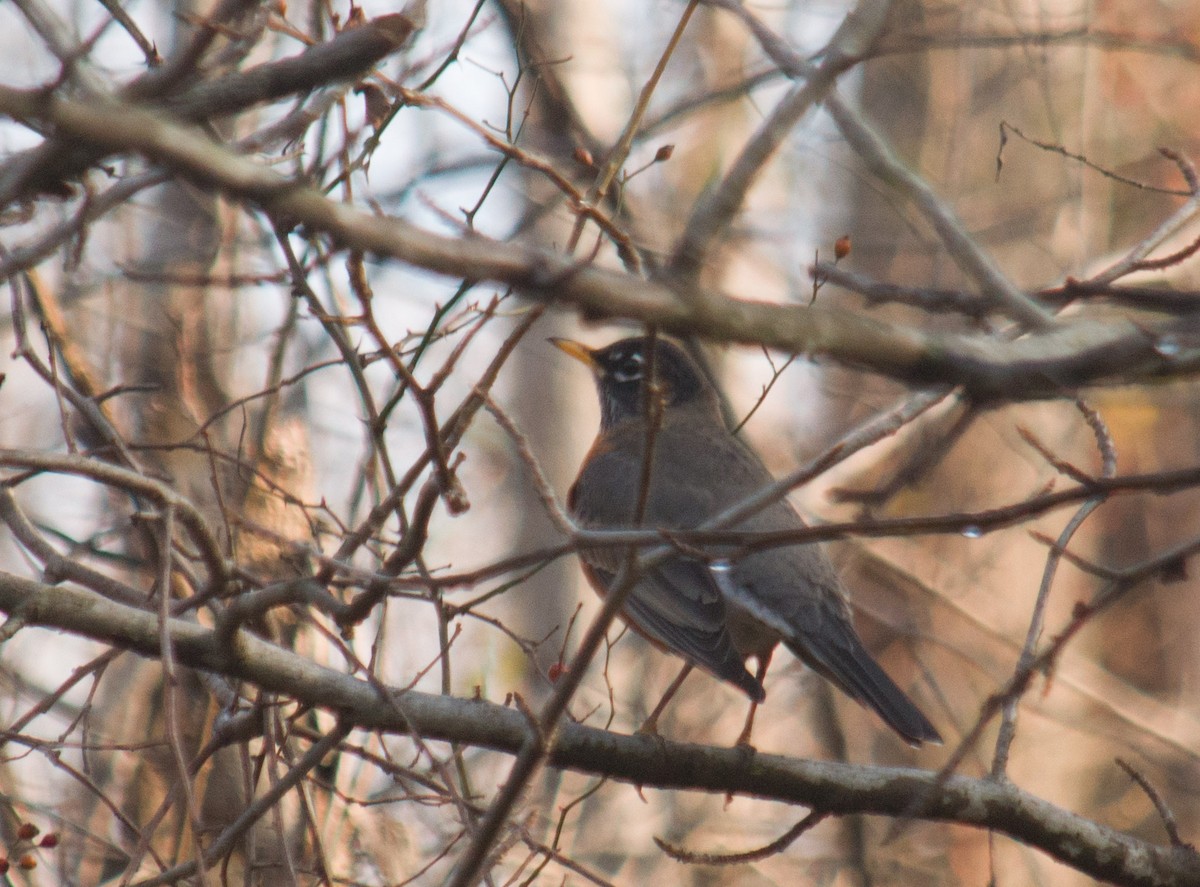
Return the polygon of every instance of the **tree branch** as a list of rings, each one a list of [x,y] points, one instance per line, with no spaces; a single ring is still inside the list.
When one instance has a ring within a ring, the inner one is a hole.
[[[155,103],[177,118],[191,122],[198,122],[244,110],[256,104],[362,76],[381,60],[402,47],[415,30],[414,22],[403,14],[389,14],[344,31],[327,42],[314,46],[295,56],[201,83]],[[61,133],[38,146],[8,158],[0,172],[0,207],[41,192],[62,193],[64,182],[76,176],[105,156],[99,143],[81,145]],[[136,83],[128,92],[139,96],[148,90]]]
[[[589,317],[623,317],[653,324],[668,332],[690,332],[718,340],[765,344],[787,352],[823,355],[913,384],[958,383],[977,399],[1028,399],[1063,396],[1080,386],[1190,373],[1200,366],[1200,328],[1187,318],[1150,328],[1123,318],[1069,320],[1010,342],[888,323],[837,307],[781,305],[737,299],[697,288],[685,300],[668,286],[597,268],[578,265],[563,256],[529,246],[435,234],[398,218],[385,218],[338,203],[157,114],[116,101],[75,102],[33,91],[0,87],[0,113],[54,125],[60,133],[115,151],[137,151],[233,198],[255,204],[275,216],[330,235],[338,245],[390,257],[459,279],[492,280],[517,286],[536,299],[570,304]]]
[[[1189,848],[1156,846],[1059,808],[1008,783],[955,775],[938,788],[934,772],[809,761],[726,748],[671,742],[657,737],[625,736],[576,724],[565,724],[559,733],[548,760],[553,766],[607,776],[644,786],[740,794],[806,806],[832,814],[904,815],[914,797],[933,792],[921,816],[994,830],[1042,850],[1093,878],[1131,885],[1182,887],[1200,882],[1200,855]],[[344,724],[396,733],[417,732],[423,739],[461,742],[514,754],[530,739],[530,727],[521,712],[482,701],[458,699],[409,691],[384,698],[372,683],[325,668],[241,630],[233,644],[221,640],[214,630],[176,618],[161,623],[156,613],[121,605],[80,589],[51,586],[0,572],[0,610],[11,616],[19,614],[25,624],[67,631],[152,657],[160,655],[162,631],[168,632],[178,664],[246,680],[267,691],[284,694],[300,703],[340,712]]]

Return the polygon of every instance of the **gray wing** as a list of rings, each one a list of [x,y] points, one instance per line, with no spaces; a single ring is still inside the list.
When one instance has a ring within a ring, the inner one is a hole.
[[[734,647],[726,626],[726,607],[723,597],[710,578],[707,566],[697,561],[675,559],[652,570],[639,580],[624,602],[623,615],[630,624],[651,640],[720,678],[734,684],[757,703],[766,698],[762,686],[745,668],[743,660]],[[598,587],[611,588],[616,574],[584,562]]]
[[[732,642],[726,622],[727,606],[705,562],[678,557],[669,559],[642,577],[626,599],[622,615],[638,630],[654,642],[736,686],[757,702],[765,698],[761,684],[750,675]],[[582,525],[594,528],[631,527],[638,498],[638,486],[641,474],[640,439],[628,447],[618,447],[592,455],[569,495],[569,507]],[[651,495],[647,503],[644,526],[660,528],[680,528],[690,522],[678,519],[680,515],[698,515],[701,521],[715,511],[708,484],[683,483],[668,467],[656,461]],[[609,589],[626,553],[619,549],[593,549],[580,552],[586,569],[597,588]],[[664,438],[656,452],[660,456],[673,442]]]

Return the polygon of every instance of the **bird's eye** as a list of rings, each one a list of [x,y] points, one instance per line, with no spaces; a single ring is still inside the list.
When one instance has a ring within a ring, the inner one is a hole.
[[[612,372],[612,377],[616,382],[625,383],[641,379],[643,374],[643,359],[641,353],[635,352],[622,358]]]

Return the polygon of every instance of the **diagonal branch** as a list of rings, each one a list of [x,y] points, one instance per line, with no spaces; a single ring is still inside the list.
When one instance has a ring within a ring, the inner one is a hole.
[[[819,66],[806,66],[805,82],[789,92],[745,146],[723,181],[698,201],[676,249],[670,271],[683,281],[691,282],[697,275],[712,246],[727,230],[760,172],[803,117],[832,90],[839,77],[860,62],[869,52],[883,31],[891,4],[887,2],[861,2],[848,16],[823,51],[824,59]]]
[[[1029,329],[1044,329],[1053,323],[1052,315],[1018,288],[974,239],[953,210],[939,197],[925,180],[910,169],[897,157],[885,139],[831,87],[825,100],[825,106],[844,137],[876,177],[908,197],[936,231],[952,256],[966,274],[975,280],[987,301]],[[748,11],[740,0],[714,0],[715,4],[727,9],[743,21],[775,64],[790,77],[811,77],[813,68],[810,64]]]
[[[336,202],[155,113],[113,100],[80,102],[49,96],[42,92],[0,87],[0,114],[54,125],[61,135],[92,143],[108,152],[135,151],[174,168],[179,174],[259,207],[276,218],[328,234],[340,246],[389,257],[458,279],[491,280],[510,284],[543,301],[569,303],[591,318],[624,317],[655,325],[666,332],[693,333],[719,340],[762,344],[792,353],[826,355],[849,365],[870,369],[912,384],[960,384],[976,399],[1060,397],[1084,385],[1185,374],[1200,366],[1200,327],[1187,317],[1151,327],[1122,318],[1069,320],[1009,341],[888,323],[838,307],[781,305],[738,299],[696,288],[686,299],[667,286],[577,263],[565,256],[522,244],[504,244],[478,237],[451,237],[430,232],[401,219],[380,217]]]
[[[416,27],[404,14],[389,14],[348,30],[295,56],[197,84],[181,93],[162,99],[158,105],[177,118],[193,123],[243,110],[260,103],[357,78],[404,45]],[[0,207],[41,192],[61,193],[65,181],[76,176],[106,155],[102,145],[95,143],[81,145],[64,132],[36,147],[7,158],[0,170]]]

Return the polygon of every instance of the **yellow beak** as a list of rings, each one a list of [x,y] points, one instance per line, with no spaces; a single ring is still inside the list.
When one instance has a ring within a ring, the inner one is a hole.
[[[568,355],[583,363],[593,370],[597,369],[597,363],[591,349],[576,341],[562,338],[550,338],[548,341]]]

